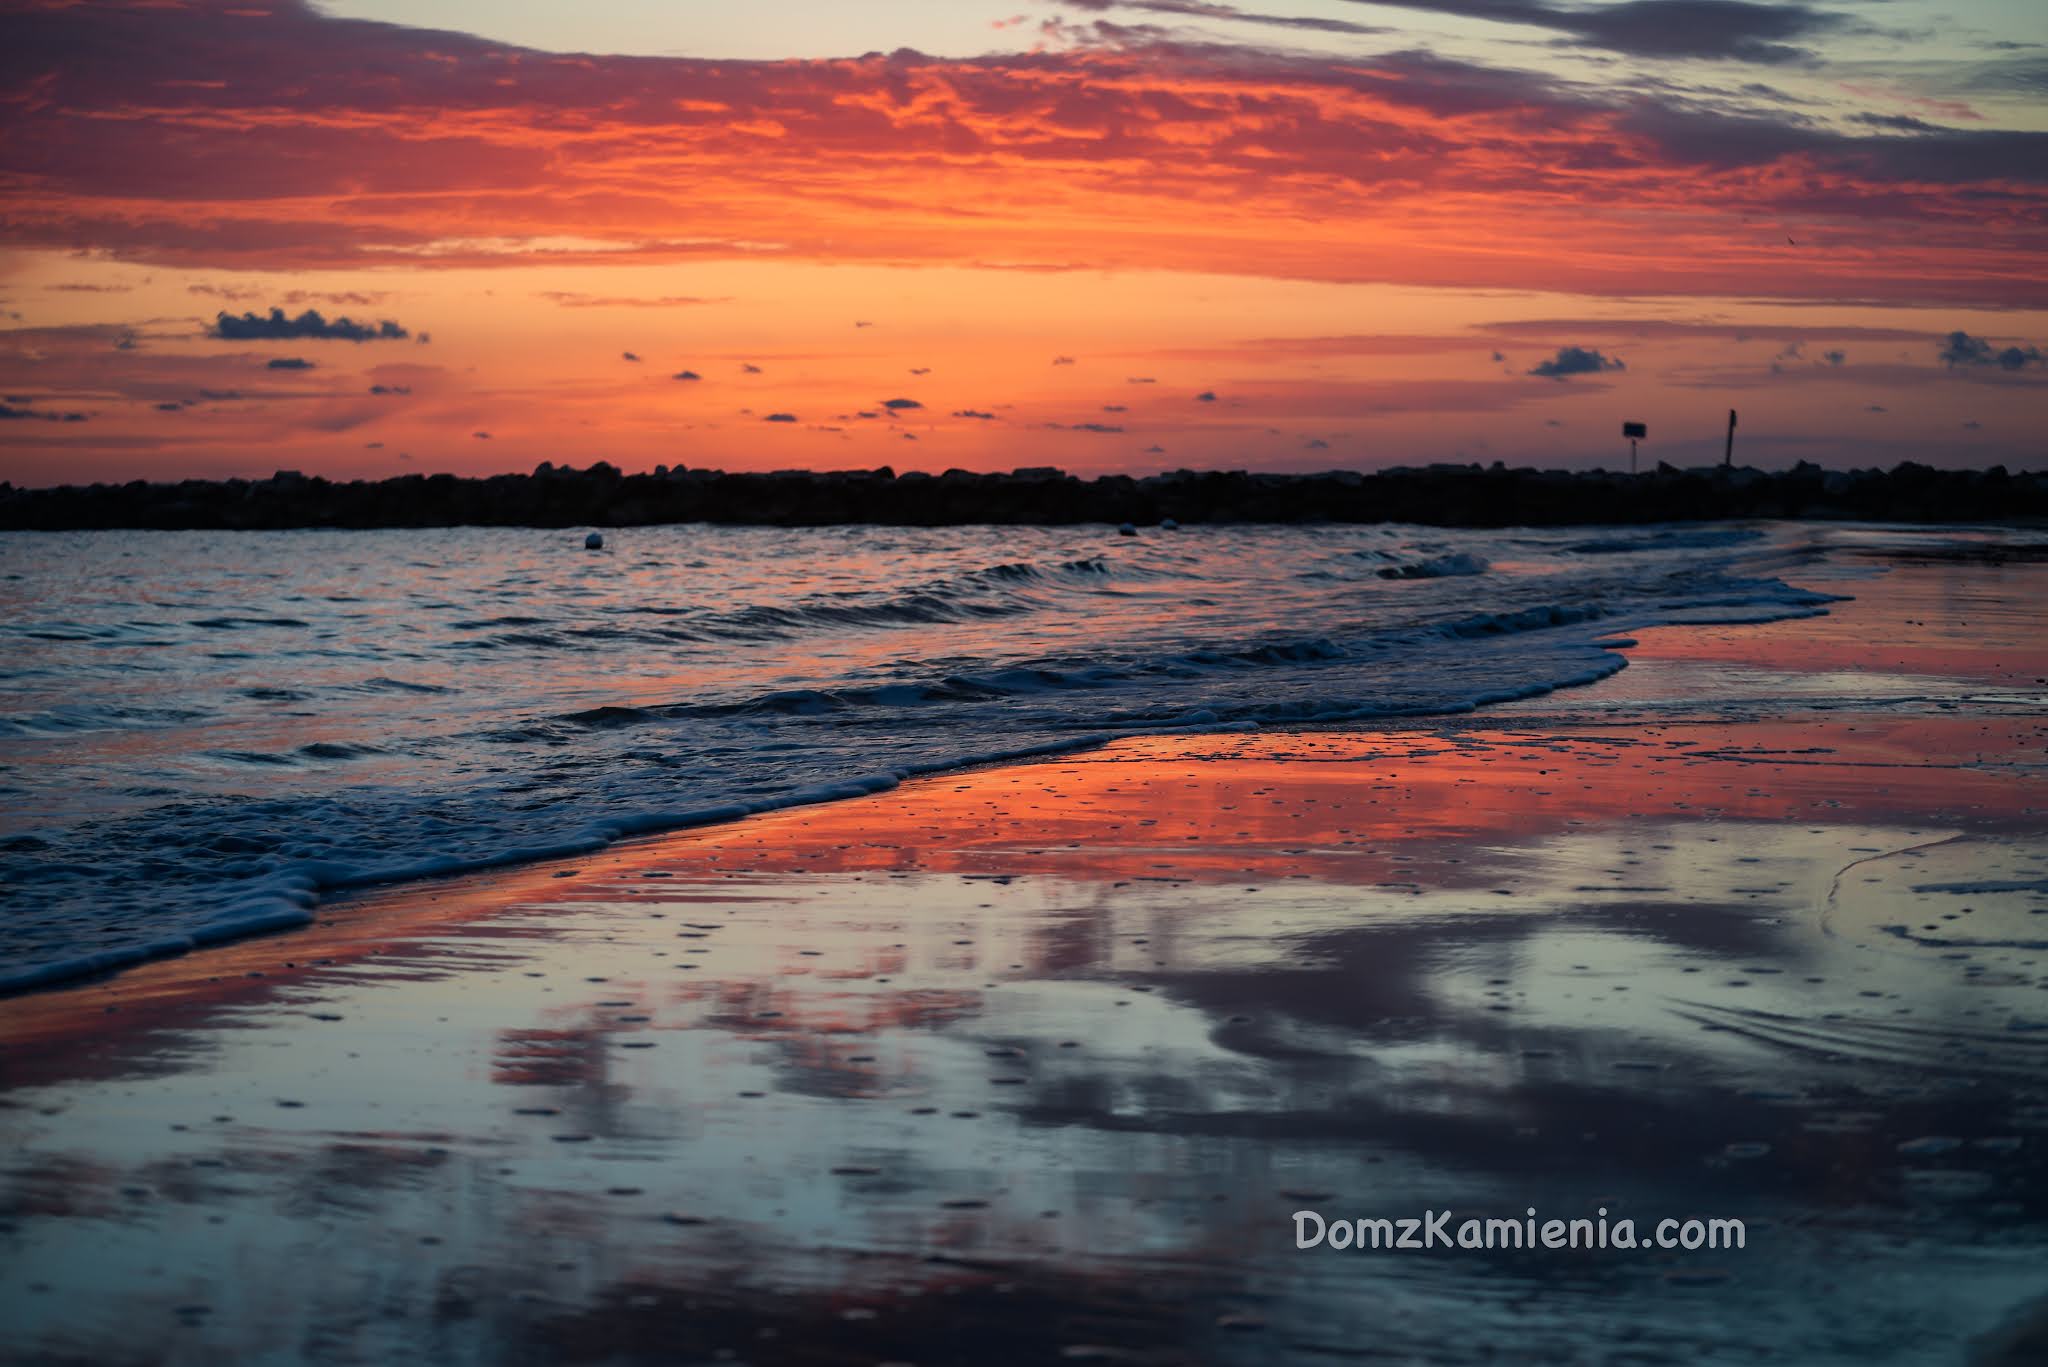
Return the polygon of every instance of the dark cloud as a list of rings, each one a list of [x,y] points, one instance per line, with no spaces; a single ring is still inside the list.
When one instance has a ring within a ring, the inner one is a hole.
[[[1838,367],[1846,363],[1846,353],[1838,349],[1825,351],[1822,357],[1827,365]]]
[[[633,363],[639,363],[641,360],[640,356],[630,351],[624,351],[622,354],[622,360]]]
[[[267,316],[251,312],[235,315],[222,311],[217,316],[212,335],[225,340],[342,340],[358,343],[376,340],[401,340],[412,334],[391,319],[374,324],[358,323],[345,316],[328,320],[316,309],[308,309],[295,317],[287,316],[282,308],[273,307]]]
[[[687,369],[676,373],[671,378],[680,381],[697,381],[701,380],[701,376],[696,372]]]
[[[931,367],[914,367],[908,372],[914,376],[923,376],[931,373]]]
[[[2046,359],[2038,348],[2032,346],[2022,347],[2015,345],[1997,349],[1990,341],[1959,330],[1951,333],[1939,343],[1937,357],[1949,367],[1995,367],[2007,371],[2019,371],[2031,365],[2042,365]]]
[[[907,398],[893,398],[882,402],[882,408],[892,411],[903,411],[920,409],[924,406],[918,401]]]
[[[762,374],[762,368],[757,365],[750,363],[744,363],[741,368],[743,374]]]
[[[995,419],[995,414],[989,412],[985,412],[968,409],[956,410],[952,415],[957,418],[983,420],[991,421]]]
[[[268,360],[266,368],[273,370],[285,370],[300,371],[314,369],[314,363],[303,358],[293,357],[281,357]]]
[[[1209,403],[1217,402],[1217,395],[1212,391],[1205,391],[1194,396],[1198,402]]]
[[[472,433],[473,439],[484,440],[488,440],[492,439],[492,433],[482,430],[477,430]]]
[[[61,413],[35,410],[0,402],[0,420],[36,420],[52,422],[73,423],[87,421],[86,415],[78,412],[69,412]]]
[[[1625,0],[1621,3],[1569,8],[1532,0],[1352,0],[1552,30],[1580,44],[1639,57],[1727,60],[1781,66],[1810,60],[1811,53],[1791,43],[1823,36],[1849,25],[1843,16],[1799,3],[1767,3],[1760,0]]]
[[[1071,366],[1076,364],[1075,358],[1063,355],[1055,357],[1051,363],[1054,366]]]
[[[1133,385],[1149,385],[1158,383],[1154,377],[1128,377],[1126,383]]]
[[[1045,424],[1048,429],[1087,432],[1102,434],[1121,434],[1125,429],[1121,426],[1092,422],[1072,424],[1063,424],[1055,422],[1049,422]]]
[[[1262,14],[1207,0],[1063,0],[1071,8],[1098,13],[1114,10],[1127,10],[1182,17],[1215,20],[1291,30],[1364,36],[1389,32],[1386,28],[1326,17]]]
[[[763,421],[774,423],[794,423],[798,420],[794,414],[779,412],[767,415]]]
[[[408,395],[412,392],[410,386],[380,384],[371,385],[369,391],[372,395],[387,396],[397,396]]]
[[[1867,126],[1901,132],[1926,133],[1946,131],[1936,125],[1910,115],[1884,114],[1865,111],[1850,115],[1850,121]]]
[[[1626,365],[1618,358],[1611,358],[1596,350],[1567,345],[1559,349],[1554,357],[1540,362],[1528,371],[1528,375],[1562,380],[1572,376],[1624,370]]]

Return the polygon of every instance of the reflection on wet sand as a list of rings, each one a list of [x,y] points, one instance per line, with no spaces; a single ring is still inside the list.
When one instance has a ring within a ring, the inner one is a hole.
[[[1390,732],[1137,740],[1055,763],[944,776],[884,795],[611,850],[601,856],[339,904],[315,927],[0,1006],[4,1348],[11,1361],[857,1362],[1598,1361],[2026,1361],[2048,1321],[2048,856],[2033,713],[1912,709],[1768,723],[1503,721]],[[1741,1218],[1742,1250],[1295,1251],[1293,1211],[1396,1218],[1447,1208],[1476,1217]]]

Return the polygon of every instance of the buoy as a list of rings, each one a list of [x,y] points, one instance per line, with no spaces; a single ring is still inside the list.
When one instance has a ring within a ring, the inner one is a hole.
[[[1119,534],[1125,536],[1136,536],[1137,532],[1136,527],[1131,522],[1124,522],[1118,528]]]
[[[585,536],[584,549],[593,551],[604,549],[604,539],[601,533],[594,531]]]
[[[1177,520],[1171,517],[1163,518],[1160,524],[1161,531],[1178,531],[1180,525]]]

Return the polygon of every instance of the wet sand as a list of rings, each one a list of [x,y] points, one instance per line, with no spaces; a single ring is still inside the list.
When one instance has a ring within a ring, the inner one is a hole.
[[[102,983],[0,1002],[0,1351],[7,1362],[2036,1362],[2048,1334],[2048,716],[2041,711],[2043,566],[1931,561],[1837,588],[1858,598],[1817,621],[1647,632],[1621,675],[1591,689],[1396,730],[1139,739],[1053,762],[940,776],[884,794],[616,848],[601,856],[336,902],[313,928],[146,966]],[[1740,1218],[1738,1250],[1296,1250],[1293,1215],[1519,1217]]]

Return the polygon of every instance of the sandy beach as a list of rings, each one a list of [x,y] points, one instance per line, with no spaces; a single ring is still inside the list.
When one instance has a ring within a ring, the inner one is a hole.
[[[2048,928],[2038,564],[1899,560],[1822,619],[1642,634],[1627,671],[1591,688],[1403,728],[1135,739],[1048,762],[937,775],[890,792],[617,847],[589,858],[398,889],[325,906],[315,927],[144,966],[102,982],[0,1002],[0,1290],[9,1362],[1762,1362],[2031,1362],[2048,1332]],[[1296,1212],[1396,1220],[1446,1208],[1466,1217],[1741,1220],[1741,1249],[1297,1249]]]

